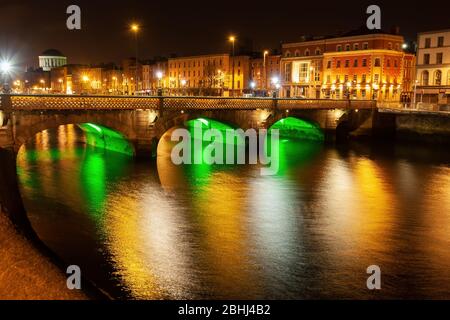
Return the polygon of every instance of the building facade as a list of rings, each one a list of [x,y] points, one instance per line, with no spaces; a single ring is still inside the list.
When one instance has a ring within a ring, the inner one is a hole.
[[[142,89],[143,93],[151,95],[157,95],[159,89],[168,88],[168,79],[167,75],[168,71],[168,63],[167,59],[157,59],[159,60],[154,60],[143,63],[142,68]]]
[[[281,74],[282,88],[280,94],[285,97],[348,99],[369,99],[399,101],[404,90],[410,90],[414,60],[414,55],[403,52],[402,47],[404,40],[402,36],[394,34],[378,33],[374,34],[350,35],[339,37],[308,39],[297,43],[290,43],[282,45],[283,55],[281,62]]]
[[[263,91],[268,91],[274,83],[280,80],[280,63],[281,55],[273,55],[267,54],[266,56],[263,52],[263,57],[260,57],[251,59],[251,80],[254,85],[254,90]]]
[[[54,68],[63,66],[67,64],[67,58],[59,51],[55,49],[51,49],[44,51],[39,57],[39,67],[44,71],[49,71]]]
[[[213,54],[211,55],[203,55],[186,57],[170,58],[168,62],[168,83],[171,94],[192,95],[241,95],[250,85],[250,56],[237,56],[233,57],[228,54]],[[232,92],[233,84],[234,79],[234,92]]]
[[[418,38],[417,64],[416,71],[416,101],[419,102],[441,104],[450,104],[450,28],[449,30],[435,31],[419,33]]]

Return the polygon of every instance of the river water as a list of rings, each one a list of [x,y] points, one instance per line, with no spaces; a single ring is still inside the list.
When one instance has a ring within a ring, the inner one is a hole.
[[[83,273],[117,299],[224,299],[397,298],[450,298],[450,153],[441,147],[410,145],[382,146],[357,144],[334,147],[309,142],[282,140],[280,148],[280,172],[274,176],[261,176],[258,165],[174,166],[167,155],[165,141],[160,142],[157,160],[137,161],[128,156],[91,147],[84,143],[83,133],[77,126],[69,125],[40,133],[20,149],[17,162],[21,191],[31,222],[41,239],[69,264],[79,265]],[[372,291],[366,288],[367,268],[377,264],[381,270],[382,290]]]

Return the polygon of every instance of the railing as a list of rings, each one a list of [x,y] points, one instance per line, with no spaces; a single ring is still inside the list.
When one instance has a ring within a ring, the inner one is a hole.
[[[394,102],[378,102],[378,108],[382,109],[402,111],[419,112],[429,112],[446,113],[450,113],[450,105],[442,105],[430,103],[426,103],[418,102],[416,104],[412,103]]]
[[[180,110],[240,110],[273,109],[273,108],[286,109],[369,109],[377,107],[376,101],[366,100],[350,100],[277,98],[262,98],[206,97],[194,97],[188,96],[184,97],[162,96],[108,96],[60,95],[2,95],[1,104],[0,108],[5,109],[6,100],[10,106],[11,110],[122,110],[149,109]]]

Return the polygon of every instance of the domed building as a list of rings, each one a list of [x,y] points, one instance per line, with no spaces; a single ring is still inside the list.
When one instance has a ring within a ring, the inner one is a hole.
[[[63,66],[67,64],[67,58],[59,51],[55,49],[49,49],[45,51],[39,56],[39,67],[41,68],[45,71],[49,71],[53,68]]]

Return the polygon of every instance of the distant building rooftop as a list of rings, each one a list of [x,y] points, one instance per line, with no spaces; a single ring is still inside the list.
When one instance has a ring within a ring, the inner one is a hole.
[[[64,57],[64,56],[59,50],[53,49],[48,49],[43,52],[42,52],[41,56],[49,56],[60,57]]]

